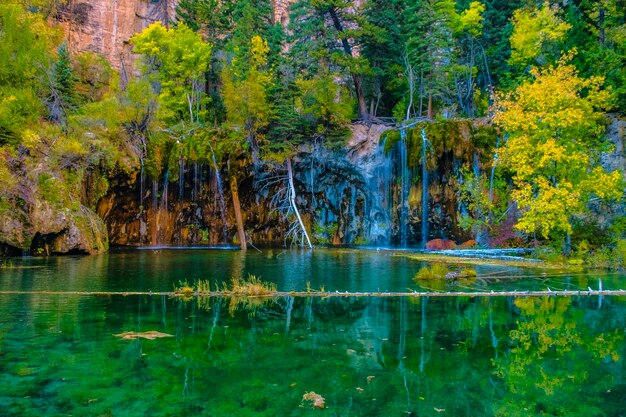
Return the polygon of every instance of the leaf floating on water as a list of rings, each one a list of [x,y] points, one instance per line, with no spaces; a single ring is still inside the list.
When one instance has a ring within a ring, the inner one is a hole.
[[[320,395],[312,391],[304,394],[303,397],[302,401],[312,401],[311,407],[315,409],[324,409],[325,407],[325,399]]]
[[[158,338],[162,338],[173,337],[173,335],[159,332],[157,331],[148,331],[144,332],[125,332],[118,334],[114,334],[114,336],[119,337],[125,340],[134,340],[140,338],[148,339],[149,340],[153,340]]]

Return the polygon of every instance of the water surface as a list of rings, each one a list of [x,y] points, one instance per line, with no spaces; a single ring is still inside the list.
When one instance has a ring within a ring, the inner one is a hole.
[[[82,415],[107,416],[531,416],[623,416],[626,405],[626,373],[625,356],[626,300],[622,297],[584,297],[326,298],[281,298],[260,302],[213,298],[183,300],[159,295],[104,297],[33,293],[0,295],[0,416]],[[1,290],[171,290],[177,281],[204,278],[221,281],[250,273],[275,282],[280,290],[325,286],[328,291],[403,291],[417,286],[411,279],[422,264],[390,253],[346,250],[243,253],[219,251],[150,251],[113,253],[105,256],[15,260],[13,269],[0,269]],[[596,286],[601,279],[605,288],[618,288],[623,277],[618,274],[562,274],[485,266],[476,268],[481,276],[500,276],[467,284],[468,288],[521,286],[527,288]],[[158,331],[173,337],[127,340],[114,335],[126,332]],[[325,409],[314,409],[302,396],[311,391],[324,397]]]

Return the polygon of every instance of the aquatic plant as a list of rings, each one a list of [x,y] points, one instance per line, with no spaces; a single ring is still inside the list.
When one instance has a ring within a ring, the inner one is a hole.
[[[273,283],[263,282],[257,277],[250,274],[247,279],[235,278],[234,277],[230,288],[228,292],[240,296],[262,297],[271,295],[277,291],[276,285]]]
[[[312,391],[308,392],[306,392],[303,396],[302,401],[305,402],[311,402],[311,408],[316,409],[324,409],[325,407],[325,399],[320,395]]]
[[[445,265],[436,263],[430,267],[425,267],[419,270],[417,274],[414,276],[414,280],[423,281],[433,280],[444,279],[448,273],[448,269]]]
[[[189,298],[193,296],[195,291],[193,287],[189,285],[186,281],[182,282],[183,281],[179,282],[179,286],[175,288],[175,292],[174,290],[175,295],[180,296],[184,298]]]

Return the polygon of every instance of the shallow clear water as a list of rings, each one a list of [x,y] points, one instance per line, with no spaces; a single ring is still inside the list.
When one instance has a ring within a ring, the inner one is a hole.
[[[258,305],[219,298],[183,300],[154,295],[97,297],[81,295],[1,294],[0,299],[0,416],[112,415],[117,416],[303,416],[511,416],[548,415],[573,416],[622,416],[626,407],[626,369],[625,360],[626,299],[622,297],[444,298],[281,298]],[[375,251],[253,252],[201,251],[158,251],[118,252],[104,256],[15,260],[13,269],[0,269],[0,290],[72,290],[76,291],[133,290],[169,291],[178,281],[209,278],[219,282],[250,273],[275,282],[281,291],[324,286],[327,291],[400,291],[419,287],[411,280],[421,263]],[[603,288],[618,288],[624,277],[617,274],[573,274],[541,277],[542,272],[480,266],[479,275],[501,277],[498,282],[489,277],[467,285],[471,288],[585,288],[603,281]],[[128,331],[157,331],[173,336],[154,340],[125,340],[114,335]],[[325,398],[325,409],[312,409],[302,395],[312,391]]]

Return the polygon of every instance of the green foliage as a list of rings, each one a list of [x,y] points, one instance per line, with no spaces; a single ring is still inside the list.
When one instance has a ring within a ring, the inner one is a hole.
[[[446,265],[437,263],[429,267],[422,267],[414,277],[414,281],[424,281],[441,280],[445,278],[449,271]]]
[[[626,269],[626,239],[618,239],[614,246],[603,246],[595,250],[588,253],[585,260],[585,264],[591,268],[600,269],[613,269],[622,270]]]
[[[52,68],[52,73],[53,87],[56,93],[63,106],[69,110],[73,110],[76,105],[75,90],[75,84],[77,80],[72,67],[72,61],[69,50],[66,43],[62,43],[57,50],[57,59]]]
[[[490,231],[502,221],[509,202],[510,192],[507,182],[501,176],[499,171],[497,176],[494,175],[494,181],[492,185],[487,175],[483,174],[478,177],[471,171],[467,167],[461,170],[458,193],[458,201],[465,206],[468,212],[459,214],[459,225],[465,230],[474,230],[477,236],[484,231]],[[490,201],[490,190],[492,200]]]
[[[97,102],[101,100],[114,89],[117,82],[118,74],[112,69],[110,64],[102,54],[86,51],[76,55],[73,64],[73,70],[75,75],[76,81],[74,88],[77,94],[82,102]]]
[[[191,123],[205,119],[207,100],[204,90],[204,75],[208,68],[211,57],[212,46],[202,40],[200,36],[183,23],[169,29],[157,22],[146,28],[143,32],[132,37],[131,42],[134,46],[134,52],[142,55],[140,69],[153,82],[161,104],[159,114],[159,118],[166,122],[173,124],[181,120],[189,120]]]
[[[48,70],[51,62],[50,50],[59,40],[59,33],[48,26],[41,15],[28,11],[19,3],[0,3],[0,71],[0,144],[18,144],[21,130],[25,126],[33,125],[44,112],[44,106],[39,94],[43,86],[42,80],[44,75]]]
[[[538,64],[542,65],[556,60],[561,50],[560,45],[571,25],[563,21],[558,15],[558,9],[550,5],[549,1],[545,1],[541,8],[520,9],[514,12],[512,21],[514,28],[510,39],[511,45],[511,52],[510,64],[522,67],[531,64]]]
[[[296,84],[299,90],[299,96],[296,102],[296,109],[308,123],[311,127],[310,131],[312,135],[318,135],[326,139],[330,143],[344,139],[349,132],[349,124],[352,114],[352,101],[346,88],[334,82],[337,76],[336,74],[322,72],[312,79],[297,79]]]

